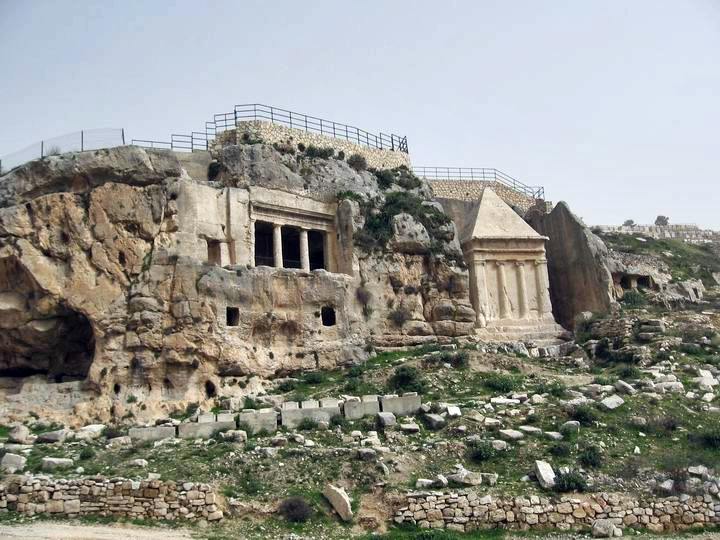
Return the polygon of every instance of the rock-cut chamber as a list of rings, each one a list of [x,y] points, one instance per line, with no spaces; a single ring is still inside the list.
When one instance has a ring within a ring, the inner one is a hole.
[[[0,377],[24,377],[36,375],[46,375],[51,383],[82,379],[86,377],[94,356],[95,342],[92,326],[84,315],[68,307],[66,302],[42,291],[30,274],[15,258],[0,259]]]

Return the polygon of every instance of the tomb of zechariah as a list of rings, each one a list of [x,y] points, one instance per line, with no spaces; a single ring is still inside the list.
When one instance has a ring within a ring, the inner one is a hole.
[[[292,127],[275,119],[238,120],[216,132],[205,149],[191,152],[127,145],[54,155],[22,164],[0,178],[0,416],[9,420],[33,412],[45,419],[70,418],[77,423],[123,417],[132,412],[137,419],[154,418],[195,402],[206,404],[219,395],[230,398],[261,392],[266,380],[295,373],[365,362],[374,349],[459,340],[553,337],[559,329],[552,319],[543,246],[545,241],[489,189],[477,201],[434,200],[430,183],[412,174],[405,140],[394,136],[375,136],[334,123],[311,129],[296,116]]]

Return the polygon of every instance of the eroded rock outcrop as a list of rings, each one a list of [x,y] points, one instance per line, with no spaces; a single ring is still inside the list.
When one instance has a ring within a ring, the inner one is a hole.
[[[592,233],[570,210],[566,203],[560,201],[549,214],[533,214],[530,223],[536,231],[549,238],[546,247],[551,300],[555,317],[565,328],[573,328],[575,317],[581,312],[607,313],[615,299],[612,275],[608,267],[608,250],[602,240]]]
[[[374,172],[353,170],[343,161],[283,153],[265,144],[220,147],[206,178],[208,154],[186,155],[124,147],[50,157],[24,165],[0,178],[0,377],[1,411],[6,418],[22,417],[29,412],[76,423],[126,417],[152,418],[188,404],[262,389],[261,378],[307,369],[327,368],[364,361],[368,344],[401,345],[464,335],[472,332],[475,316],[468,299],[467,272],[453,250],[454,226],[440,223],[427,238],[421,231],[432,222],[414,223],[413,215],[396,217],[387,244],[368,250],[358,249],[354,237],[392,192],[416,204],[427,205],[430,191],[425,183],[379,188]],[[276,268],[259,258],[257,224],[274,220],[283,230],[284,264],[298,267]],[[293,241],[310,233],[310,254],[296,254]],[[351,191],[365,200],[362,210],[358,202],[337,196]]]

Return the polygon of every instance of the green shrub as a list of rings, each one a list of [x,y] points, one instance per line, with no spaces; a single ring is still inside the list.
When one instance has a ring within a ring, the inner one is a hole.
[[[301,420],[296,428],[300,431],[310,431],[318,429],[318,424],[316,420],[306,417]]]
[[[361,155],[356,153],[348,157],[347,162],[350,167],[356,171],[359,172],[367,169],[367,160]]]
[[[647,302],[644,294],[639,291],[633,289],[624,292],[621,302],[628,307],[635,308],[644,306]]]
[[[360,194],[356,192],[347,190],[343,191],[337,193],[336,198],[337,196],[338,201],[345,200],[351,200],[355,201],[359,203],[365,202],[365,198]]]
[[[557,398],[564,398],[567,394],[567,388],[565,384],[561,381],[557,380],[548,381],[544,380],[546,381],[541,381],[537,388],[536,392],[542,394],[547,393]]]
[[[548,452],[552,455],[556,457],[567,457],[571,455],[572,451],[572,447],[567,443],[559,442],[552,445],[548,448]]]
[[[331,427],[339,427],[343,429],[347,428],[348,422],[346,418],[339,414],[337,415],[333,415],[330,419],[329,423]]]
[[[395,191],[387,194],[382,207],[376,208],[378,201],[362,205],[365,222],[363,229],[355,233],[354,238],[355,244],[367,251],[376,248],[384,248],[393,233],[392,226],[393,217],[401,213],[406,213],[410,215],[424,226],[432,241],[439,242],[452,240],[452,232],[444,228],[450,222],[450,218],[435,206],[425,205],[422,199],[414,194],[402,191]],[[359,234],[362,230],[365,233]]]
[[[94,450],[92,448],[88,447],[84,447],[80,452],[79,457],[81,460],[85,460],[92,459],[96,455]]]
[[[420,373],[416,368],[409,366],[401,366],[396,368],[388,383],[389,388],[393,390],[416,392],[421,393],[425,390],[426,384]]]
[[[305,523],[312,515],[313,511],[310,505],[301,497],[290,497],[281,502],[278,508],[278,512],[288,521],[292,523]]]
[[[208,166],[207,177],[208,181],[212,181],[216,180],[225,169],[225,166],[221,162],[213,160]]]
[[[661,435],[671,433],[677,430],[681,425],[680,419],[672,415],[664,415],[662,416],[653,416],[647,419],[647,425],[642,429],[645,431]]]
[[[642,377],[642,373],[636,366],[630,365],[625,364],[623,365],[619,365],[617,369],[617,373],[620,378],[624,380],[631,380],[638,379]]]
[[[254,398],[250,396],[246,396],[244,399],[243,405],[243,409],[259,409],[260,405]]]
[[[310,385],[315,385],[323,383],[326,379],[325,374],[318,372],[308,372],[303,377],[303,382]]]
[[[554,489],[560,493],[573,492],[571,491],[584,492],[587,488],[587,483],[584,477],[578,471],[570,471],[566,473],[559,473],[556,477]]]
[[[578,457],[579,462],[585,467],[596,468],[600,468],[603,463],[603,456],[601,452],[599,447],[595,446],[586,446],[580,453]]]
[[[445,363],[449,363],[453,368],[458,369],[464,369],[468,368],[469,364],[469,356],[467,351],[459,351],[454,353],[447,353],[442,355],[442,361]]]
[[[404,167],[400,167],[395,169],[396,173],[395,179],[395,183],[404,189],[409,190],[420,188],[422,184],[419,178],[418,178],[408,169]]]
[[[589,405],[586,404],[575,407],[569,414],[570,418],[579,422],[584,426],[593,426],[598,419],[598,415],[596,411]]]
[[[483,463],[494,459],[498,456],[498,452],[489,441],[478,441],[471,443],[468,449],[468,458],[475,463]]]
[[[238,421],[237,424],[237,428],[238,430],[245,431],[249,438],[252,436],[254,432],[253,429],[249,423],[245,421]]]
[[[487,388],[496,392],[507,393],[512,391],[519,387],[522,382],[522,378],[514,375],[498,373],[491,373],[484,375],[482,383]]]
[[[720,450],[720,427],[716,426],[717,427],[708,428],[698,433],[690,435],[690,440],[708,449],[715,450]]]
[[[321,147],[310,145],[305,149],[305,155],[308,157],[313,158],[330,159],[334,155],[335,151],[332,147]]]
[[[385,190],[391,187],[394,179],[394,174],[389,170],[372,170],[377,180],[378,186],[381,190]]]
[[[279,153],[286,155],[294,155],[296,152],[295,146],[289,143],[283,142],[277,142],[272,145]]]
[[[122,428],[115,426],[106,426],[102,432],[102,436],[106,438],[106,439],[110,439],[126,435],[126,432]]]
[[[286,393],[294,390],[297,386],[297,382],[293,380],[286,380],[279,384],[277,388],[277,391],[281,393]]]
[[[262,139],[253,134],[249,132],[246,132],[242,134],[241,139],[241,143],[244,144],[260,144],[263,142]]]
[[[388,315],[388,319],[397,327],[402,327],[406,322],[412,318],[412,314],[406,307],[402,305],[392,311]]]
[[[137,402],[138,400],[138,399],[134,394],[133,396],[132,394],[128,396],[126,400],[128,404],[132,404]]]

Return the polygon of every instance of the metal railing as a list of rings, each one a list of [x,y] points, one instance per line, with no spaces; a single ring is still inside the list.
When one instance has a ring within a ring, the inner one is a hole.
[[[419,177],[425,178],[430,181],[474,181],[497,182],[534,199],[540,199],[544,200],[545,196],[544,187],[540,186],[530,186],[523,183],[501,171],[493,168],[474,168],[452,167],[413,167],[413,172]]]
[[[356,127],[263,104],[243,104],[235,105],[232,112],[214,114],[212,121],[205,122],[205,132],[194,131],[189,134],[172,134],[169,142],[133,139],[132,144],[154,148],[164,148],[181,151],[208,150],[211,141],[220,133],[236,128],[239,121],[265,121],[308,132],[313,132],[330,137],[345,140],[352,143],[367,147],[408,153],[407,137],[383,133],[373,134]]]
[[[0,172],[6,172],[29,161],[67,152],[71,152],[100,149],[114,146],[125,145],[125,132],[123,128],[106,128],[98,129],[83,130],[47,139],[42,140],[21,150],[0,157]]]

